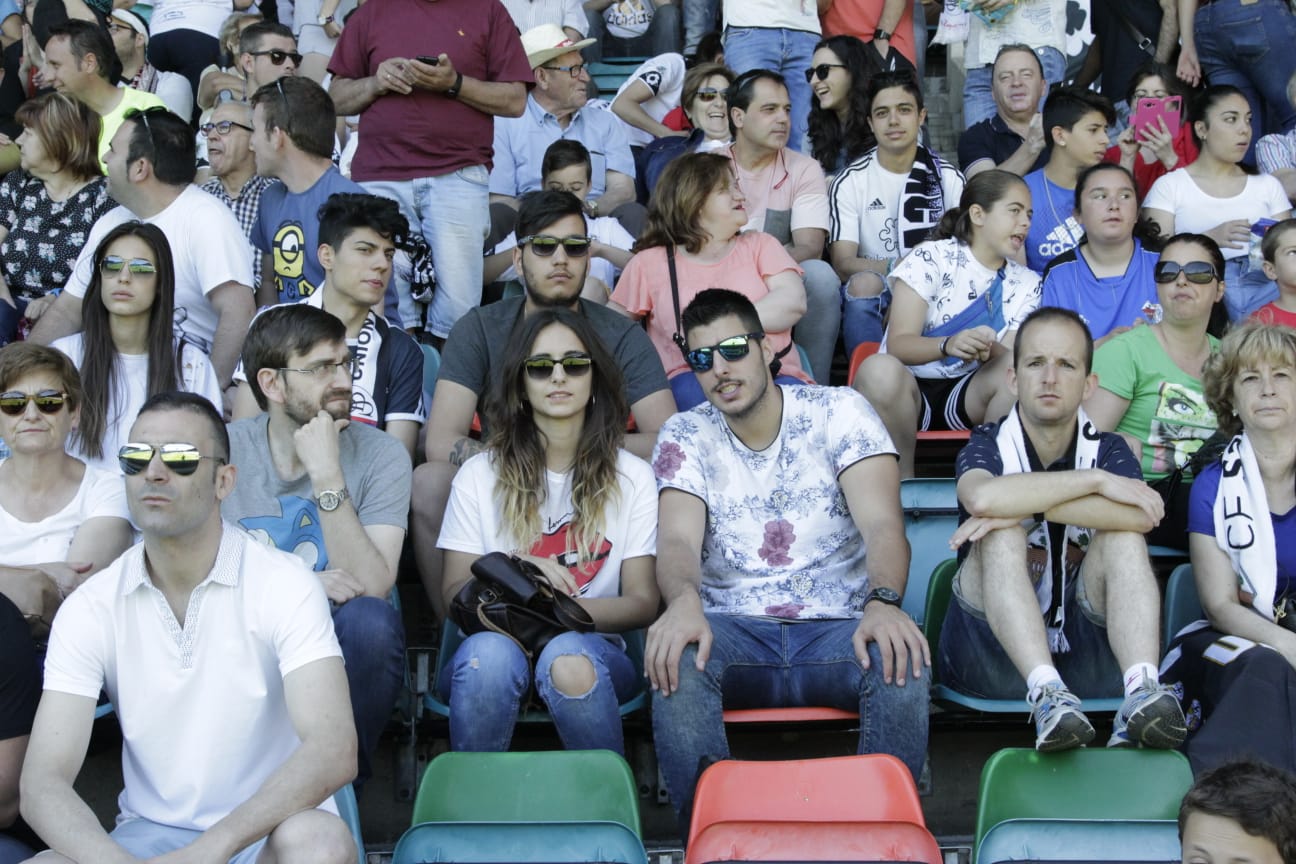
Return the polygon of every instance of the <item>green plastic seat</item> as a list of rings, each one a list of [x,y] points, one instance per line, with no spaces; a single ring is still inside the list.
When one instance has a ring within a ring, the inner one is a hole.
[[[621,756],[608,750],[560,751],[487,753],[451,752],[438,756],[427,767],[415,799],[412,824],[427,822],[542,822],[601,821],[621,823],[641,837],[637,786],[629,766]]]
[[[640,839],[627,826],[614,822],[511,822],[457,823],[423,823],[413,826],[402,836],[393,853],[392,864],[423,864],[427,862],[515,862],[519,864],[548,864],[552,862],[606,862],[610,864],[647,864],[646,852]]]
[[[1085,748],[1041,754],[1033,749],[1011,748],[998,751],[988,759],[981,774],[976,829],[975,862],[985,864],[979,854],[982,842],[991,828],[1009,819],[1152,820],[1176,820],[1180,803],[1193,781],[1188,759],[1177,751],[1137,749]]]
[[[1163,632],[1162,637],[1162,647],[1163,653],[1177,633],[1185,626],[1205,617],[1200,601],[1191,563],[1186,563],[1178,566],[1173,570],[1167,582],[1162,619]]]

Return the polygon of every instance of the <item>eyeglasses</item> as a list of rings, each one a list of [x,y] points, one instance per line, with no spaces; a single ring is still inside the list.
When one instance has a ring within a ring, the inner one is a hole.
[[[819,81],[825,81],[833,68],[848,68],[842,64],[836,64],[822,63],[805,70],[805,78],[807,83],[811,83],[816,76]]]
[[[566,254],[572,257],[585,257],[589,253],[592,241],[589,236],[576,235],[560,238],[549,235],[529,235],[518,240],[519,247],[530,243],[533,252],[540,257],[552,257],[560,244],[564,249]]]
[[[118,23],[111,21],[106,25],[106,29],[111,33],[124,32],[135,32],[133,27],[126,24]]]
[[[561,366],[566,376],[573,377],[580,377],[586,375],[592,367],[592,359],[587,353],[572,353],[556,360],[546,356],[536,356],[528,358],[524,364],[529,378],[536,381],[542,381],[550,379],[555,366]]]
[[[303,57],[300,53],[281,50],[282,49],[272,49],[263,51],[254,51],[246,52],[253,57],[268,56],[273,66],[282,66],[286,60],[290,58],[295,66],[300,66]]]
[[[726,96],[726,92],[715,88],[708,87],[706,88],[700,88],[695,94],[697,99],[704,103],[709,103],[717,99],[725,100]]]
[[[212,122],[205,123],[199,126],[200,133],[205,137],[210,137],[214,131],[221,136],[225,136],[229,134],[233,127],[237,127],[252,132],[253,127],[234,121],[228,121]]]
[[[345,372],[349,378],[354,366],[354,359],[349,357],[340,361],[325,361],[306,368],[297,368],[281,367],[276,371],[285,372],[293,372],[316,378],[327,378],[336,374],[339,370]]]
[[[0,412],[10,416],[19,416],[24,413],[29,402],[34,403],[40,413],[50,415],[58,413],[64,406],[66,399],[66,394],[60,391],[49,389],[45,389],[33,394],[27,394],[17,391],[11,391],[0,394]]]
[[[117,255],[109,255],[104,257],[100,264],[101,270],[104,274],[118,274],[124,269],[128,269],[131,275],[150,275],[156,273],[156,268],[153,262],[140,258],[125,259]]]
[[[1207,284],[1218,279],[1218,275],[1213,264],[1202,261],[1194,261],[1181,265],[1173,261],[1159,261],[1156,265],[1154,271],[1154,279],[1157,284],[1165,284],[1175,282],[1182,271],[1188,282],[1196,284]]]
[[[763,338],[765,334],[758,331],[728,338],[712,346],[693,349],[685,352],[685,360],[694,372],[703,372],[712,370],[715,352],[719,352],[726,361],[735,361],[746,357],[750,351],[750,340]]]
[[[123,473],[129,476],[137,475],[148,468],[156,454],[167,468],[178,475],[188,476],[194,473],[202,459],[211,459],[220,464],[225,464],[226,460],[222,457],[203,456],[195,444],[179,442],[154,445],[142,443],[127,443],[118,450],[118,461]]]
[[[545,66],[539,67],[552,71],[558,71],[569,72],[572,78],[578,78],[587,67],[584,63],[567,66]]]

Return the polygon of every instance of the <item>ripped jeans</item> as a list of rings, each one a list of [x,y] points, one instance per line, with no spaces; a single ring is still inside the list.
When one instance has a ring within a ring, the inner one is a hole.
[[[621,645],[600,634],[567,632],[553,639],[538,656],[535,674],[536,689],[547,708],[566,749],[606,749],[625,754],[619,703],[632,698],[639,688],[638,673]],[[497,633],[485,632],[469,635],[457,649],[442,677],[442,697],[450,707],[450,743],[454,751],[500,752],[508,750],[521,703],[530,686],[530,667],[524,652],[510,639]],[[594,666],[596,681],[591,689],[579,696],[566,695],[554,686],[551,670],[555,660],[563,655],[580,655]]]

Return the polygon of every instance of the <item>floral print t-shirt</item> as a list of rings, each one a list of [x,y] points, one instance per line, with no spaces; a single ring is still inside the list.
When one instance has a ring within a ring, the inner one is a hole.
[[[15,297],[38,298],[64,286],[76,261],[87,241],[91,228],[100,216],[116,205],[107,193],[106,178],[95,178],[64,201],[56,202],[49,197],[42,181],[23,170],[9,172],[0,184],[0,224],[9,231],[0,246],[0,262],[6,282]]]
[[[751,451],[730,430],[722,414],[708,402],[669,418],[659,433],[653,463],[659,489],[677,489],[701,498],[708,508],[701,562],[701,598],[706,612],[797,619],[859,618],[868,586],[865,543],[855,525],[837,477],[860,459],[896,452],[881,420],[863,397],[848,388],[807,386],[781,388],[784,402],[781,428],[775,441],[763,451]]]

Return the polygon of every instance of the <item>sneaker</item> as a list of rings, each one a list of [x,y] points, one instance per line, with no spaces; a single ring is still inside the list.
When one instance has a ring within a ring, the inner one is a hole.
[[[1060,682],[1043,685],[1037,700],[1032,703],[1032,716],[1037,732],[1036,747],[1037,751],[1055,751],[1076,748],[1089,743],[1095,735],[1093,727],[1083,712],[1079,710],[1080,700]]]
[[[1179,701],[1169,686],[1145,679],[1139,688],[1124,700],[1114,719],[1112,735],[1108,742],[1108,747],[1145,747],[1159,749],[1175,749],[1183,744],[1187,731],[1185,718]]]

